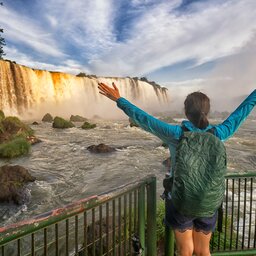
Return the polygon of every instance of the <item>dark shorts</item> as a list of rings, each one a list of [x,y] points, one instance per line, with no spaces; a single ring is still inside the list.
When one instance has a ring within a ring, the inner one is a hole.
[[[165,224],[175,230],[182,232],[193,229],[198,232],[202,232],[206,234],[208,234],[214,231],[216,225],[217,217],[217,210],[216,213],[211,217],[191,217],[185,216],[180,213],[175,209],[171,200],[170,199],[166,199],[166,209]]]

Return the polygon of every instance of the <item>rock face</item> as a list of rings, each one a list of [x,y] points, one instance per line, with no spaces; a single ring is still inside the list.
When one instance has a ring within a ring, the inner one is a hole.
[[[29,174],[28,170],[21,166],[17,165],[13,166],[9,165],[5,165],[1,167],[0,168],[0,187],[1,185],[0,194],[0,202],[5,202],[18,204],[18,205],[22,204],[26,201],[27,197],[26,192],[23,186],[27,183],[30,182],[35,181],[35,178]]]
[[[87,146],[87,150],[88,150],[93,153],[110,153],[116,151],[116,149],[107,145],[106,145],[102,143],[98,145],[92,145],[88,147]]]
[[[42,119],[43,122],[50,122],[50,124],[53,120],[53,118],[51,114],[47,113],[47,115],[46,113]]]

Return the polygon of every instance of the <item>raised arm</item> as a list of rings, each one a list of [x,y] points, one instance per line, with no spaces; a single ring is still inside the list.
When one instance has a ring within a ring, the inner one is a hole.
[[[113,88],[111,88],[105,84],[99,82],[100,93],[112,100],[117,101],[117,106],[121,109],[131,118],[143,129],[155,135],[165,142],[172,142],[179,139],[182,133],[181,127],[177,125],[171,125],[164,122],[150,115],[144,111],[134,105],[124,98],[121,97],[119,92],[115,84],[113,82]]]
[[[226,140],[235,133],[240,126],[245,120],[256,105],[256,88],[238,107],[224,122],[216,126],[216,134],[220,139],[224,141]]]

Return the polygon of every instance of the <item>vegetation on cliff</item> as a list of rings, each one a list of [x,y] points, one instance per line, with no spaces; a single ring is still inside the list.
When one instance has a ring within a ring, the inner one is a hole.
[[[167,88],[163,87],[155,82],[156,81],[150,81],[146,78],[148,77],[144,77],[138,78],[139,77],[134,77],[131,79],[143,81],[149,83],[147,84],[151,84],[154,88],[162,89],[163,90],[167,90]]]
[[[84,77],[93,78],[97,78],[97,76],[95,75],[90,75],[83,72],[81,72],[75,76],[80,77]]]

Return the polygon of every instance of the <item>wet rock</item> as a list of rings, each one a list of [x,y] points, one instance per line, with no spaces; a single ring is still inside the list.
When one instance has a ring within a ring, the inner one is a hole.
[[[77,115],[71,115],[70,120],[72,122],[84,122],[88,120],[84,117]]]
[[[49,122],[49,123],[53,122],[53,118],[51,114],[47,113],[47,115],[46,113],[42,119],[43,122]]]
[[[32,145],[42,142],[42,140],[41,140],[36,137],[32,135],[31,136],[27,136],[27,141]]]
[[[10,137],[13,137],[17,135],[21,136],[33,134],[33,130],[27,125],[24,123],[18,118],[14,116],[7,116],[9,117],[5,117],[1,122],[3,128],[5,133],[10,135]]]
[[[107,145],[106,145],[102,143],[98,145],[92,145],[88,147],[87,146],[87,150],[88,150],[93,153],[110,153],[116,151],[116,149]]]
[[[88,122],[84,122],[84,124],[80,127],[83,129],[92,129],[96,127],[96,124],[92,124]]]
[[[0,187],[1,185],[0,194],[0,202],[14,203],[19,205],[24,203],[27,199],[27,195],[26,190],[24,186],[26,183],[35,181],[34,177],[30,175],[27,169],[21,166],[17,165],[12,166],[10,165],[5,165],[1,167],[0,168]]]
[[[71,122],[64,119],[60,117],[56,116],[53,121],[52,127],[54,128],[58,128],[62,129],[75,127],[75,125]]]

